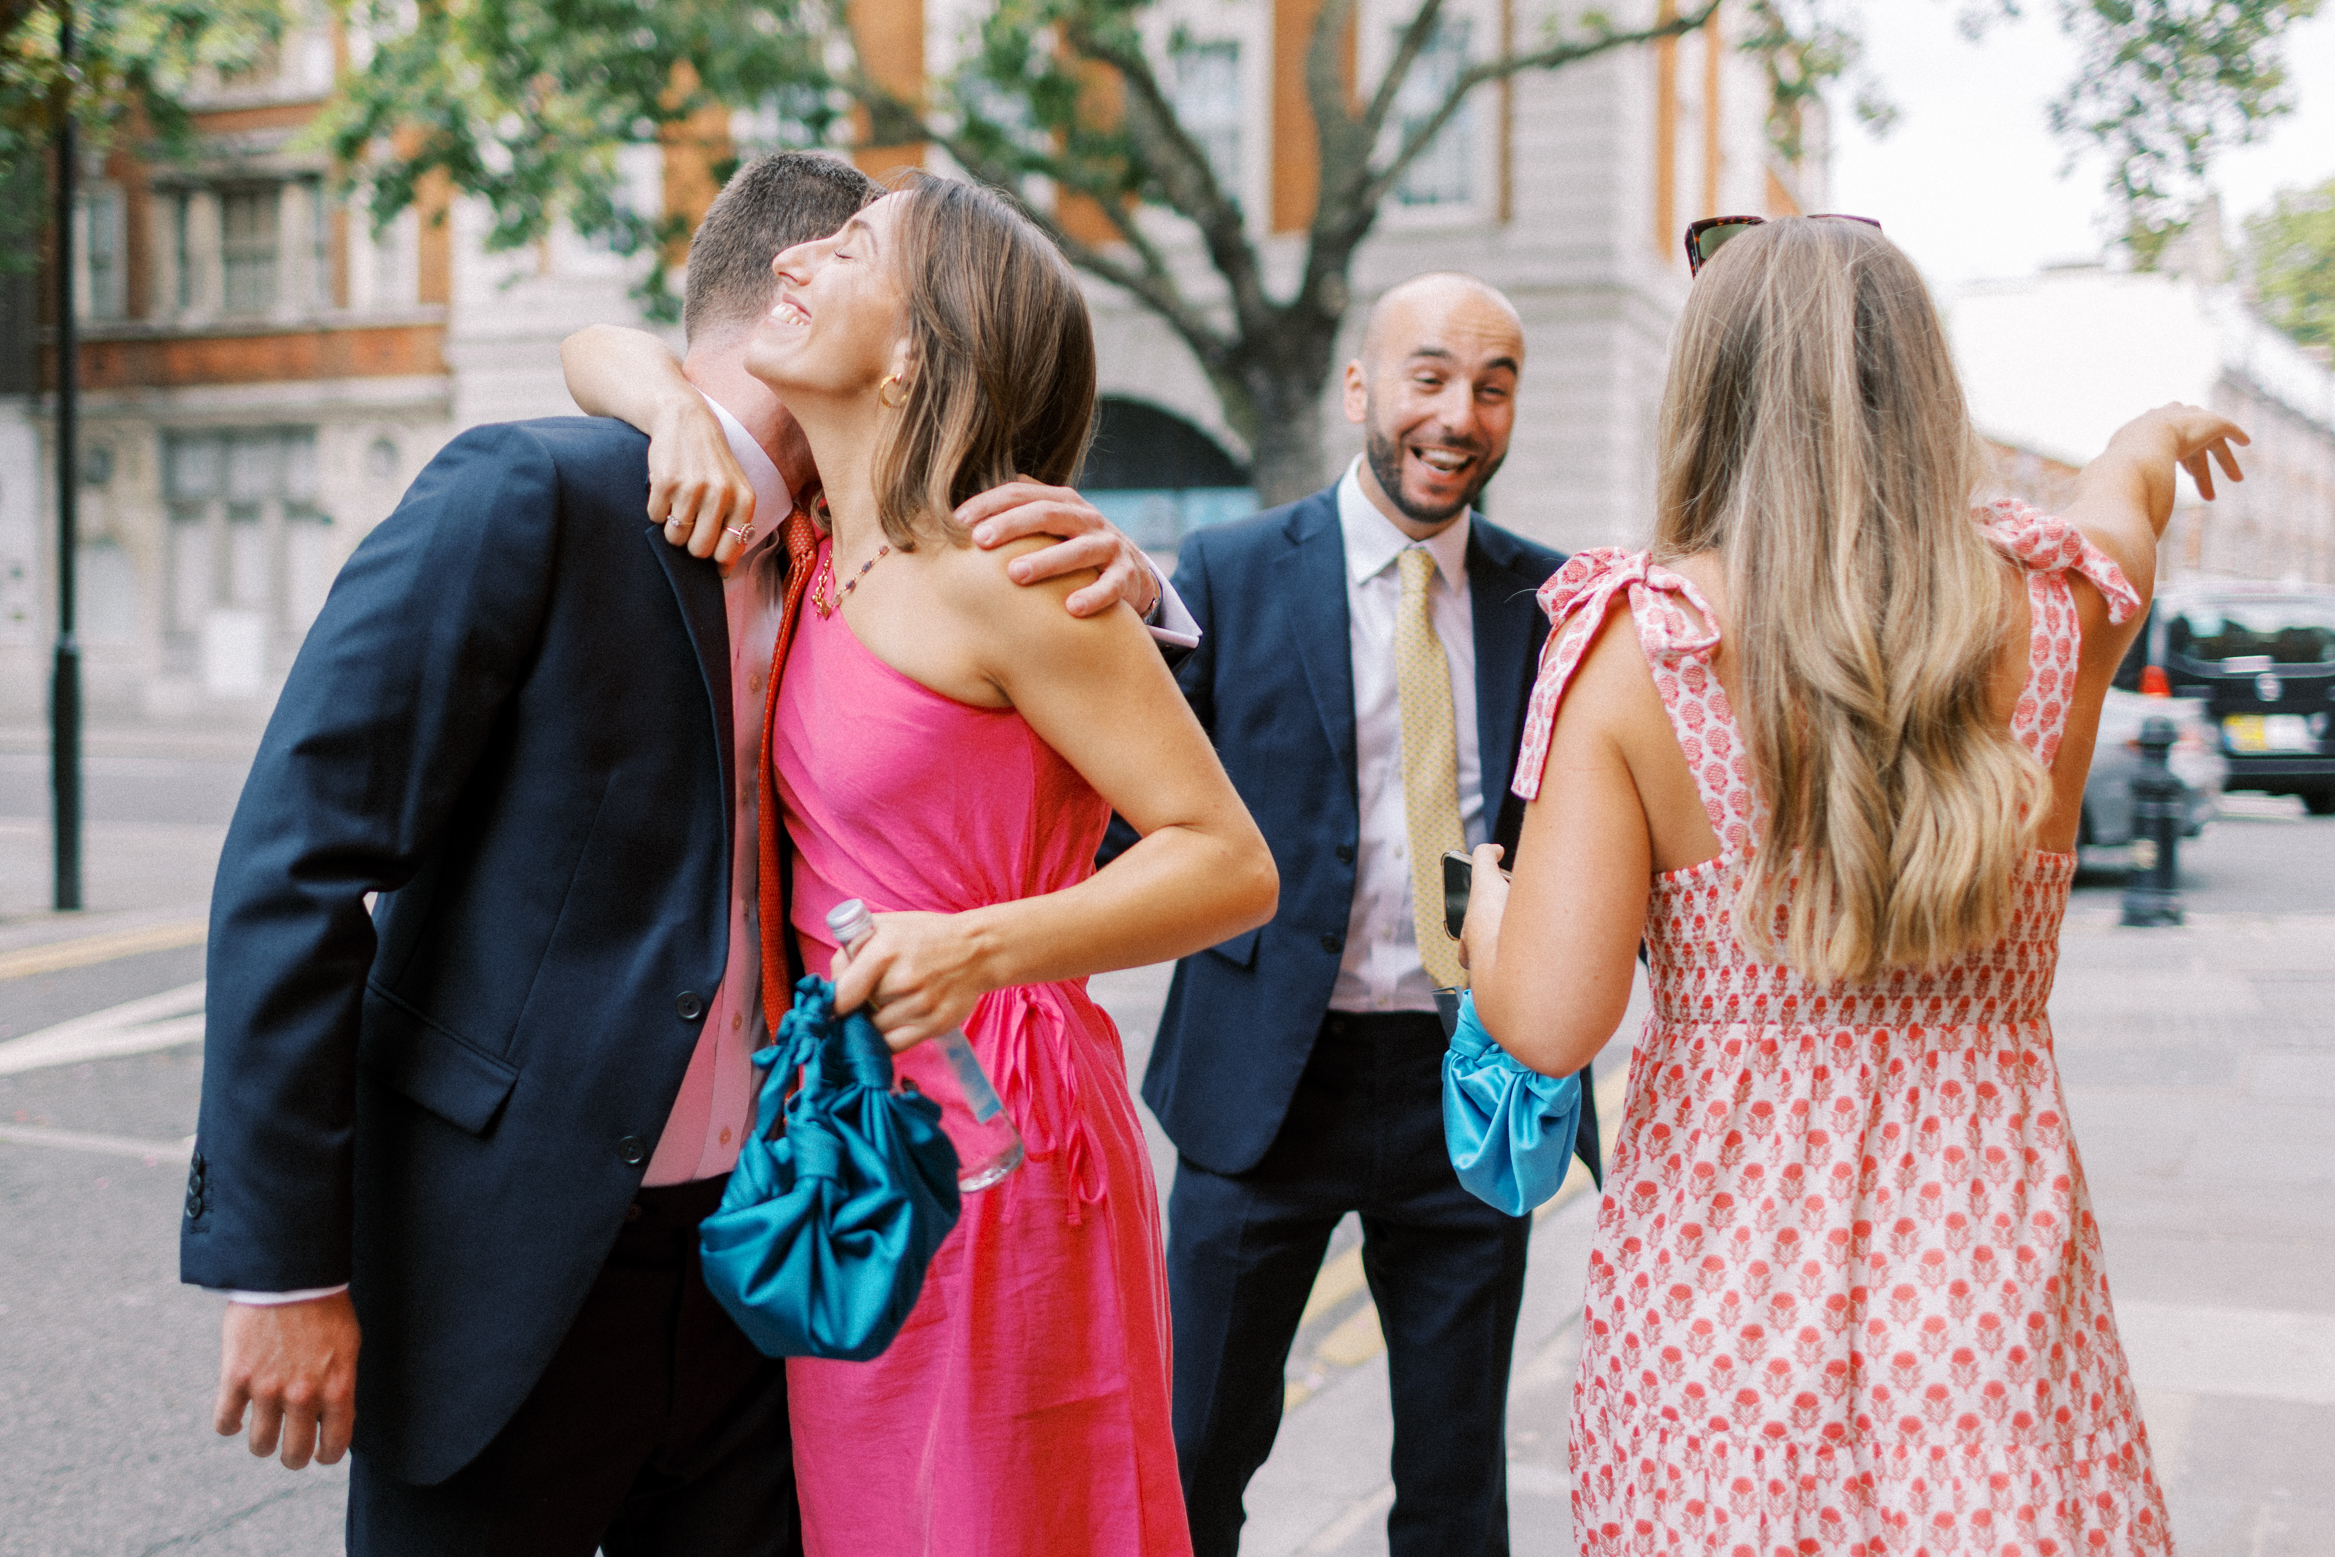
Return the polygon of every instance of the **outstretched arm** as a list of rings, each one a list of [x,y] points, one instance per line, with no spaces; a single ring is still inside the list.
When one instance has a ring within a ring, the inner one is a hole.
[[[2105,450],[2079,473],[2075,499],[2062,515],[2112,559],[2146,602],[2153,590],[2157,545],[2170,518],[2176,494],[2176,467],[2188,470],[2201,497],[2210,501],[2215,495],[2213,465],[2218,463],[2229,481],[2244,479],[2230,444],[2246,445],[2250,438],[2232,421],[2194,406],[2174,402],[2137,416],[2113,434]]]

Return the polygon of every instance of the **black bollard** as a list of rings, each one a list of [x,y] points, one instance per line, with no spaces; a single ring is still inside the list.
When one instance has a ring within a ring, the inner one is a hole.
[[[2122,900],[2121,923],[2126,926],[2181,925],[2184,917],[2178,888],[2177,859],[2178,842],[2185,824],[2185,786],[2169,769],[2168,753],[2176,738],[2172,723],[2161,716],[2145,720],[2137,741],[2143,756],[2142,770],[2131,780],[2135,865]]]

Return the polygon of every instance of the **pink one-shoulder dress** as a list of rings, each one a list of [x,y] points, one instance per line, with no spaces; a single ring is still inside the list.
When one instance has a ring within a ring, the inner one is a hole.
[[[892,1347],[872,1361],[789,1360],[790,1407],[807,1551],[814,1557],[986,1557],[1074,1553],[1113,1557],[1190,1552],[1170,1422],[1170,1335],[1158,1200],[1116,1028],[1077,979],[994,991],[978,1004],[964,1029],[1024,1139],[1027,1160],[1003,1182],[965,1197],[961,1221],[937,1253],[918,1304]],[[804,611],[792,640],[777,696],[772,761],[794,855],[791,919],[809,968],[825,971],[835,950],[824,917],[838,901],[859,896],[875,911],[955,912],[1067,888],[1092,873],[1109,806],[1014,710],[968,706],[925,687],[875,657],[838,612]],[[943,1060],[926,1045],[900,1056],[897,1069],[932,1096],[955,1099]]]

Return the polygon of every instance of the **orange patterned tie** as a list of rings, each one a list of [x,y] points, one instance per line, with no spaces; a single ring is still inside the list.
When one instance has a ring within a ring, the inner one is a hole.
[[[775,1035],[792,1001],[785,944],[787,915],[781,887],[780,856],[780,807],[772,755],[779,681],[804,598],[811,580],[820,534],[809,512],[799,502],[788,514],[780,535],[788,557],[781,618],[768,680],[761,737],[756,759],[760,799],[758,810],[758,892],[763,975],[761,986],[768,1030]]]

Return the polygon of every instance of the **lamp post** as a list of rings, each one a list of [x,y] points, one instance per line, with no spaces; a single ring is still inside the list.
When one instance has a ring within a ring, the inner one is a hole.
[[[57,409],[56,434],[58,622],[51,695],[54,882],[53,902],[58,911],[82,908],[81,686],[76,624],[77,507],[79,480],[77,409],[78,348],[73,273],[73,233],[77,156],[72,96],[72,20],[70,8],[60,8],[60,78],[56,96],[56,189]]]

